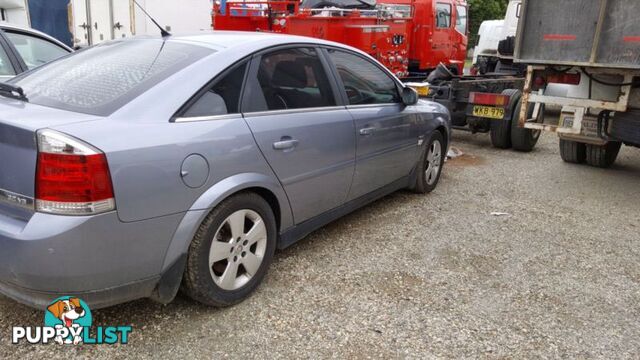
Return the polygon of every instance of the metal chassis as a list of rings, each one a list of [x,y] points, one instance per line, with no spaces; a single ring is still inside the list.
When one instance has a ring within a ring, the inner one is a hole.
[[[483,76],[455,78],[438,85],[429,85],[430,89],[430,96],[425,98],[439,103],[447,107],[452,114],[464,112],[464,117],[470,117],[467,113],[469,102],[469,92],[479,92],[500,93],[504,90],[509,89],[522,89],[525,79],[521,77],[510,75],[489,75]],[[467,123],[467,127],[453,126],[456,130],[472,131]],[[442,90],[442,94],[446,96],[438,98],[436,94],[432,95],[434,90]],[[511,117],[511,111],[509,110],[505,113],[505,117]],[[500,121],[486,118],[477,118],[488,121]]]
[[[533,75],[534,71],[547,69],[545,66],[533,65],[528,65],[523,94],[523,104],[519,118],[519,126],[529,129],[553,132],[570,135],[580,135],[582,128],[582,121],[590,108],[620,112],[626,112],[628,108],[630,95],[632,86],[629,85],[621,86],[618,101],[604,101],[589,99],[549,96],[542,95],[540,90],[538,93],[532,92]],[[530,103],[534,103],[534,113],[537,113],[542,104],[574,107],[576,109],[572,127],[564,127],[560,125],[560,117],[557,124],[547,124],[535,123],[534,119],[527,119],[527,113]],[[589,73],[596,74],[603,74],[622,75],[624,79],[622,83],[630,83],[635,76],[640,76],[640,72],[636,70],[616,69],[591,68]]]

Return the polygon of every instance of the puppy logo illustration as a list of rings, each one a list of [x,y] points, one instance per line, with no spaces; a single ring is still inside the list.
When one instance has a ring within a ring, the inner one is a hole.
[[[65,337],[58,335],[53,339],[60,344],[80,344],[83,340],[83,329],[92,325],[91,313],[88,306],[80,299],[76,297],[71,297],[67,296],[56,299],[47,307],[47,311],[45,315],[45,326],[49,326],[58,329],[67,328],[69,335]]]

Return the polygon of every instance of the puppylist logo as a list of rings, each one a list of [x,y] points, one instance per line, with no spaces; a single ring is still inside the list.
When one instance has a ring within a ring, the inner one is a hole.
[[[18,344],[23,341],[33,344],[46,344],[53,341],[59,344],[114,344],[119,343],[127,345],[132,326],[101,326],[92,328],[92,317],[90,309],[84,301],[76,297],[65,296],[56,299],[47,307],[44,320],[45,327],[13,327],[12,336],[12,344]]]

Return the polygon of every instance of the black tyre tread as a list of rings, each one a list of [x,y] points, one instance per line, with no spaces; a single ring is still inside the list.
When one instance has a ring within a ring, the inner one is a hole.
[[[513,114],[512,119],[511,139],[513,150],[524,152],[531,152],[537,143],[542,132],[519,127],[518,121],[522,105],[522,101],[519,101],[517,106]],[[539,117],[537,122],[541,122],[544,117],[544,113],[545,109],[543,104],[540,109]],[[533,116],[534,105],[530,104],[528,111],[528,117]]]
[[[418,163],[416,168],[418,172],[415,183],[411,190],[419,194],[424,194],[432,192],[437,186],[443,170],[446,155],[447,144],[441,132],[436,130],[428,141]],[[426,157],[429,148],[435,140],[439,140],[443,147],[440,171],[436,180],[433,185],[428,185],[425,176]]]
[[[560,139],[559,143],[560,153],[562,160],[566,162],[571,163],[580,164],[585,162],[586,158],[586,145],[575,141]]]
[[[601,146],[586,144],[586,162],[591,166],[603,168],[607,168],[613,165],[619,153],[622,144],[619,142],[610,142],[603,146]]]
[[[496,148],[503,149],[507,149],[512,147],[511,138],[511,120],[491,120],[490,134],[491,140],[492,145]],[[507,89],[502,92],[503,95],[515,96],[519,97],[515,101],[519,101],[520,97],[519,95],[520,91],[516,89]]]
[[[183,278],[181,289],[190,298],[206,305],[218,307],[226,307],[239,303],[255,290],[265,276],[274,254],[276,245],[276,231],[275,218],[269,205],[260,195],[250,192],[244,192],[232,196],[222,202],[212,210],[199,227],[190,245],[185,271]],[[233,292],[218,289],[213,291],[207,284],[215,286],[208,272],[204,274],[199,269],[200,251],[204,248],[208,255],[211,227],[215,226],[214,233],[217,229],[218,223],[224,221],[228,212],[233,210],[239,203],[254,203],[265,214],[260,214],[265,222],[268,234],[268,245],[260,272],[251,279],[249,284],[244,287]]]

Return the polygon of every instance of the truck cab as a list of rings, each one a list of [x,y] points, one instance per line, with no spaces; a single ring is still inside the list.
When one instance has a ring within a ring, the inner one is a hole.
[[[497,72],[511,72],[520,70],[513,67],[513,56],[515,45],[515,40],[522,4],[522,0],[511,0],[508,5],[504,19],[484,21],[481,25],[478,34],[478,44],[474,50],[473,67],[472,72],[483,74]]]
[[[425,73],[443,63],[455,74],[462,74],[468,41],[468,7],[466,2],[458,0],[413,0],[414,13],[413,20],[413,37],[409,54],[410,62],[410,73]]]

